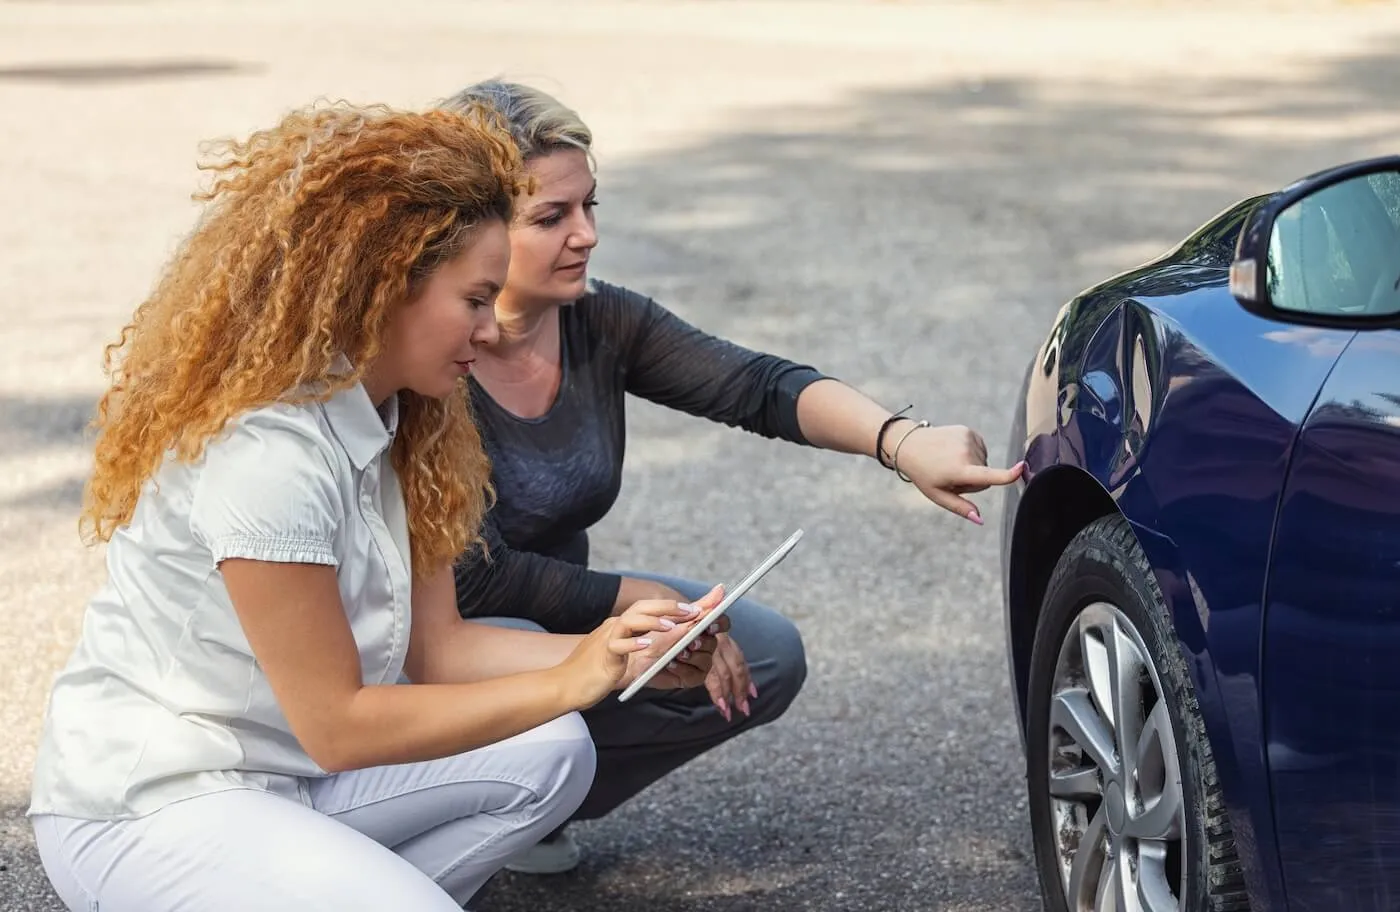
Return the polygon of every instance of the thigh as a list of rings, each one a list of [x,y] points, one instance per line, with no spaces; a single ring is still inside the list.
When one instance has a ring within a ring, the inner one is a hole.
[[[314,808],[391,848],[451,822],[479,816],[499,820],[526,813],[544,797],[564,792],[560,800],[582,799],[595,773],[594,747],[585,723],[573,712],[505,740],[458,755],[431,761],[399,764],[356,770],[308,783]]]
[[[533,621],[521,618],[509,617],[488,616],[486,617],[473,617],[467,620],[473,623],[477,623],[506,628],[519,629],[541,632],[545,632],[545,628]]]
[[[325,908],[345,912],[372,912],[404,908],[433,912],[460,912],[460,907],[428,877],[388,849],[348,827],[293,801],[255,790],[237,789],[180,801],[141,819],[109,822],[45,816],[35,818],[35,831],[45,866],[59,891],[84,897],[103,912],[244,912],[249,909],[288,912]]]

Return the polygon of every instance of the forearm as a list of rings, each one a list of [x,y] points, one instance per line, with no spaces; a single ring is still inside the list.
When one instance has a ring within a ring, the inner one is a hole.
[[[330,772],[437,759],[462,753],[509,738],[582,707],[576,704],[565,676],[550,668],[464,684],[376,685],[362,687],[326,727],[318,762]]]
[[[504,627],[468,620],[459,620],[434,633],[430,642],[424,642],[420,659],[416,650],[411,653],[407,673],[415,683],[430,684],[486,682],[493,679],[548,670],[559,665],[573,652],[583,637]]]
[[[876,440],[882,423],[891,416],[891,412],[858,391],[836,380],[828,378],[814,382],[804,389],[797,401],[798,420],[802,433],[812,445],[830,450],[875,457]],[[887,456],[908,427],[903,425],[909,420],[902,417],[886,434],[884,443]]]
[[[615,616],[620,614],[636,601],[657,598],[686,602],[685,596],[658,581],[623,576],[621,581],[611,614]]]
[[[455,568],[455,601],[458,614],[465,618],[510,617],[532,621],[554,633],[581,633],[589,631],[609,615],[617,597],[618,583],[616,576],[540,555],[514,550],[501,543],[493,547],[494,558],[489,562],[477,555],[466,556]]]

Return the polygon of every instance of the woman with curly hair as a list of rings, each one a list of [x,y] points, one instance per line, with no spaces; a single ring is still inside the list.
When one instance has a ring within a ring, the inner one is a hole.
[[[87,606],[79,644],[53,686],[35,773],[30,813],[45,870],[70,910],[458,910],[511,855],[560,825],[582,802],[596,769],[593,748],[579,712],[630,681],[716,601],[718,589],[692,604],[647,599],[575,636],[462,621],[455,608],[452,560],[477,539],[491,492],[489,467],[462,386],[480,345],[496,340],[493,300],[505,281],[510,253],[507,228],[525,171],[507,133],[479,110],[414,114],[339,105],[289,114],[277,127],[225,145],[204,217],[107,355],[112,381],[98,408],[95,460],[82,521],[107,549],[108,580]],[[695,686],[707,673],[715,637],[705,636],[695,651],[654,681],[662,687]]]

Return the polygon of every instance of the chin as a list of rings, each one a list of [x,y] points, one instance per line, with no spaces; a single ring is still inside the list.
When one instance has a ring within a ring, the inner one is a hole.
[[[587,288],[589,274],[585,273],[576,279],[556,283],[557,293],[551,296],[561,301],[570,303],[583,295]]]
[[[444,378],[441,382],[433,384],[420,384],[410,387],[411,391],[426,398],[442,400],[464,391],[465,377],[454,376],[450,378]]]

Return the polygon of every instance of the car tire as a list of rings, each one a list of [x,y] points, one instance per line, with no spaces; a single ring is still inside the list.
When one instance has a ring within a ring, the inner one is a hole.
[[[1209,744],[1186,665],[1154,575],[1126,519],[1116,514],[1095,520],[1072,540],[1055,566],[1038,619],[1029,675],[1027,713],[1027,789],[1036,861],[1046,909],[1056,912],[1125,908],[1105,894],[1121,889],[1141,897],[1137,907],[1152,912],[1240,912],[1250,907]]]

